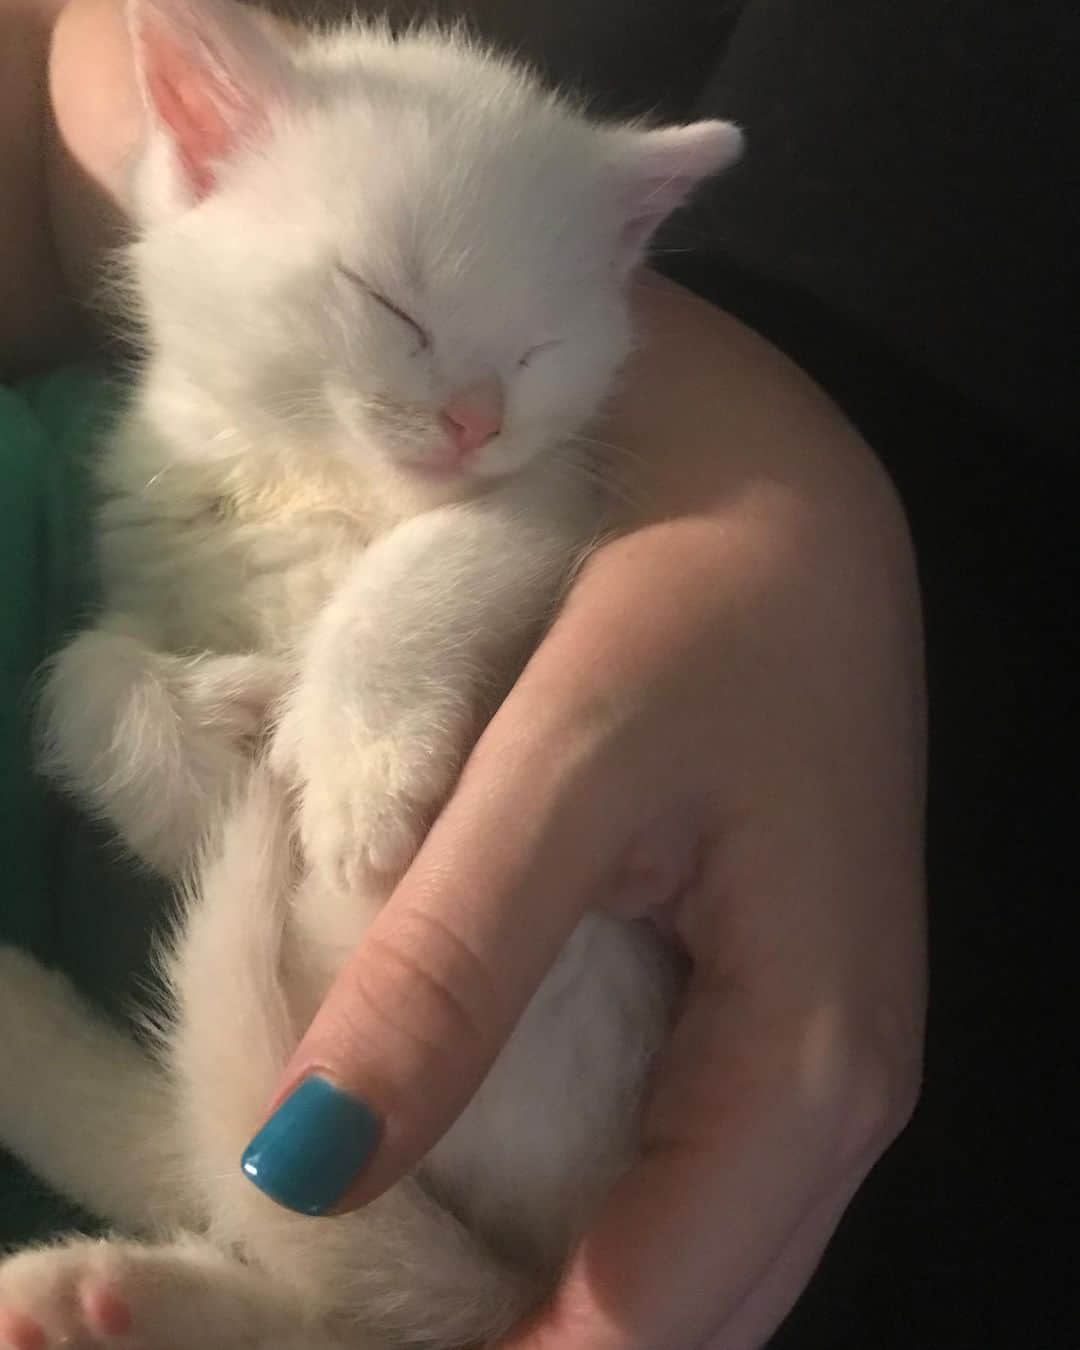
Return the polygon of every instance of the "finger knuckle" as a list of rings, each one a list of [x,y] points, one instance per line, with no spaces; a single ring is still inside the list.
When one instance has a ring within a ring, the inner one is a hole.
[[[378,972],[379,1000],[385,1020],[392,1022],[398,1033],[427,1055],[488,1053],[497,1041],[500,1011],[495,982],[482,958],[440,918],[417,908],[403,911],[385,932],[370,934],[369,956],[372,970]]]

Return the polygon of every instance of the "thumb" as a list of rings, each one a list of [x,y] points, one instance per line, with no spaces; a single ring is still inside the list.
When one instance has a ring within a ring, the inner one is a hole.
[[[568,752],[565,738],[519,732],[540,719],[515,716],[512,695],[471,756],[455,793],[436,823],[415,862],[346,964],[284,1073],[273,1112],[244,1153],[244,1172],[279,1204],[310,1214],[348,1211],[373,1199],[421,1160],[468,1103],[578,919],[609,871],[617,846],[618,813],[595,770],[595,755]]]

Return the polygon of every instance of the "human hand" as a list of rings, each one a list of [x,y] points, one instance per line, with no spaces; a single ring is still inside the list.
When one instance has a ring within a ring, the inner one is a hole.
[[[736,1350],[762,1345],[804,1287],[849,1199],[910,1114],[919,1082],[925,991],[921,830],[924,723],[918,595],[906,529],[891,487],[856,435],[799,372],[733,321],[655,278],[637,296],[646,339],[607,434],[636,455],[631,495],[650,504],[584,571],[558,620],[482,737],[416,861],[336,984],[284,1076],[286,1090],[316,1068],[372,1105],[384,1123],[378,1146],[339,1208],[368,1202],[423,1157],[467,1103],[577,919],[589,905],[610,903],[630,914],[658,905],[693,962],[687,995],[646,1111],[643,1155],[596,1216],[550,1306],[512,1338],[515,1349],[704,1346]]]

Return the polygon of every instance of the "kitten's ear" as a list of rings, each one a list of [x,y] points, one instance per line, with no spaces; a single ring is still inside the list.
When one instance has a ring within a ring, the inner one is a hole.
[[[138,78],[149,119],[148,143],[141,204],[152,211],[182,208],[203,198],[213,189],[219,170],[237,150],[266,132],[273,109],[287,102],[289,81],[286,60],[251,13],[231,0],[128,0],[128,18]]]
[[[722,121],[703,121],[680,127],[634,133],[626,162],[630,180],[626,203],[626,216],[619,248],[620,263],[628,269],[640,261],[650,238],[662,222],[684,201],[703,179],[735,163],[741,155],[744,141],[742,133],[734,124]]]

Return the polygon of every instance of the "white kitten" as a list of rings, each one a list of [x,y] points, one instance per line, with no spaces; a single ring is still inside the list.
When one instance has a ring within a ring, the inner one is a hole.
[[[0,1024],[19,1028],[0,1045],[0,1138],[52,1183],[134,1234],[165,1236],[159,1245],[81,1242],[20,1255],[0,1266],[0,1328],[18,1348],[40,1334],[102,1345],[129,1326],[142,1347],[486,1344],[546,1291],[592,1203],[631,1156],[645,1068],[664,1031],[672,977],[659,948],[636,928],[596,916],[582,922],[468,1110],[416,1173],[363,1211],[331,1223],[279,1210],[240,1176],[238,1161],[301,1030],[446,795],[481,722],[515,674],[598,521],[580,432],[606,396],[630,342],[626,282],[656,224],[704,177],[738,155],[739,133],[722,122],[661,131],[594,125],[513,66],[448,35],[353,29],[286,48],[254,17],[219,0],[134,0],[130,16],[150,124],[132,182],[141,234],[131,260],[149,344],[145,371],[102,465],[101,545],[106,599],[103,616],[55,659],[46,691],[49,766],[147,862],[173,875],[198,860],[170,976],[177,1006],[157,1065],[90,1015],[61,981],[13,952],[0,953]],[[291,843],[295,802],[303,863]]]

